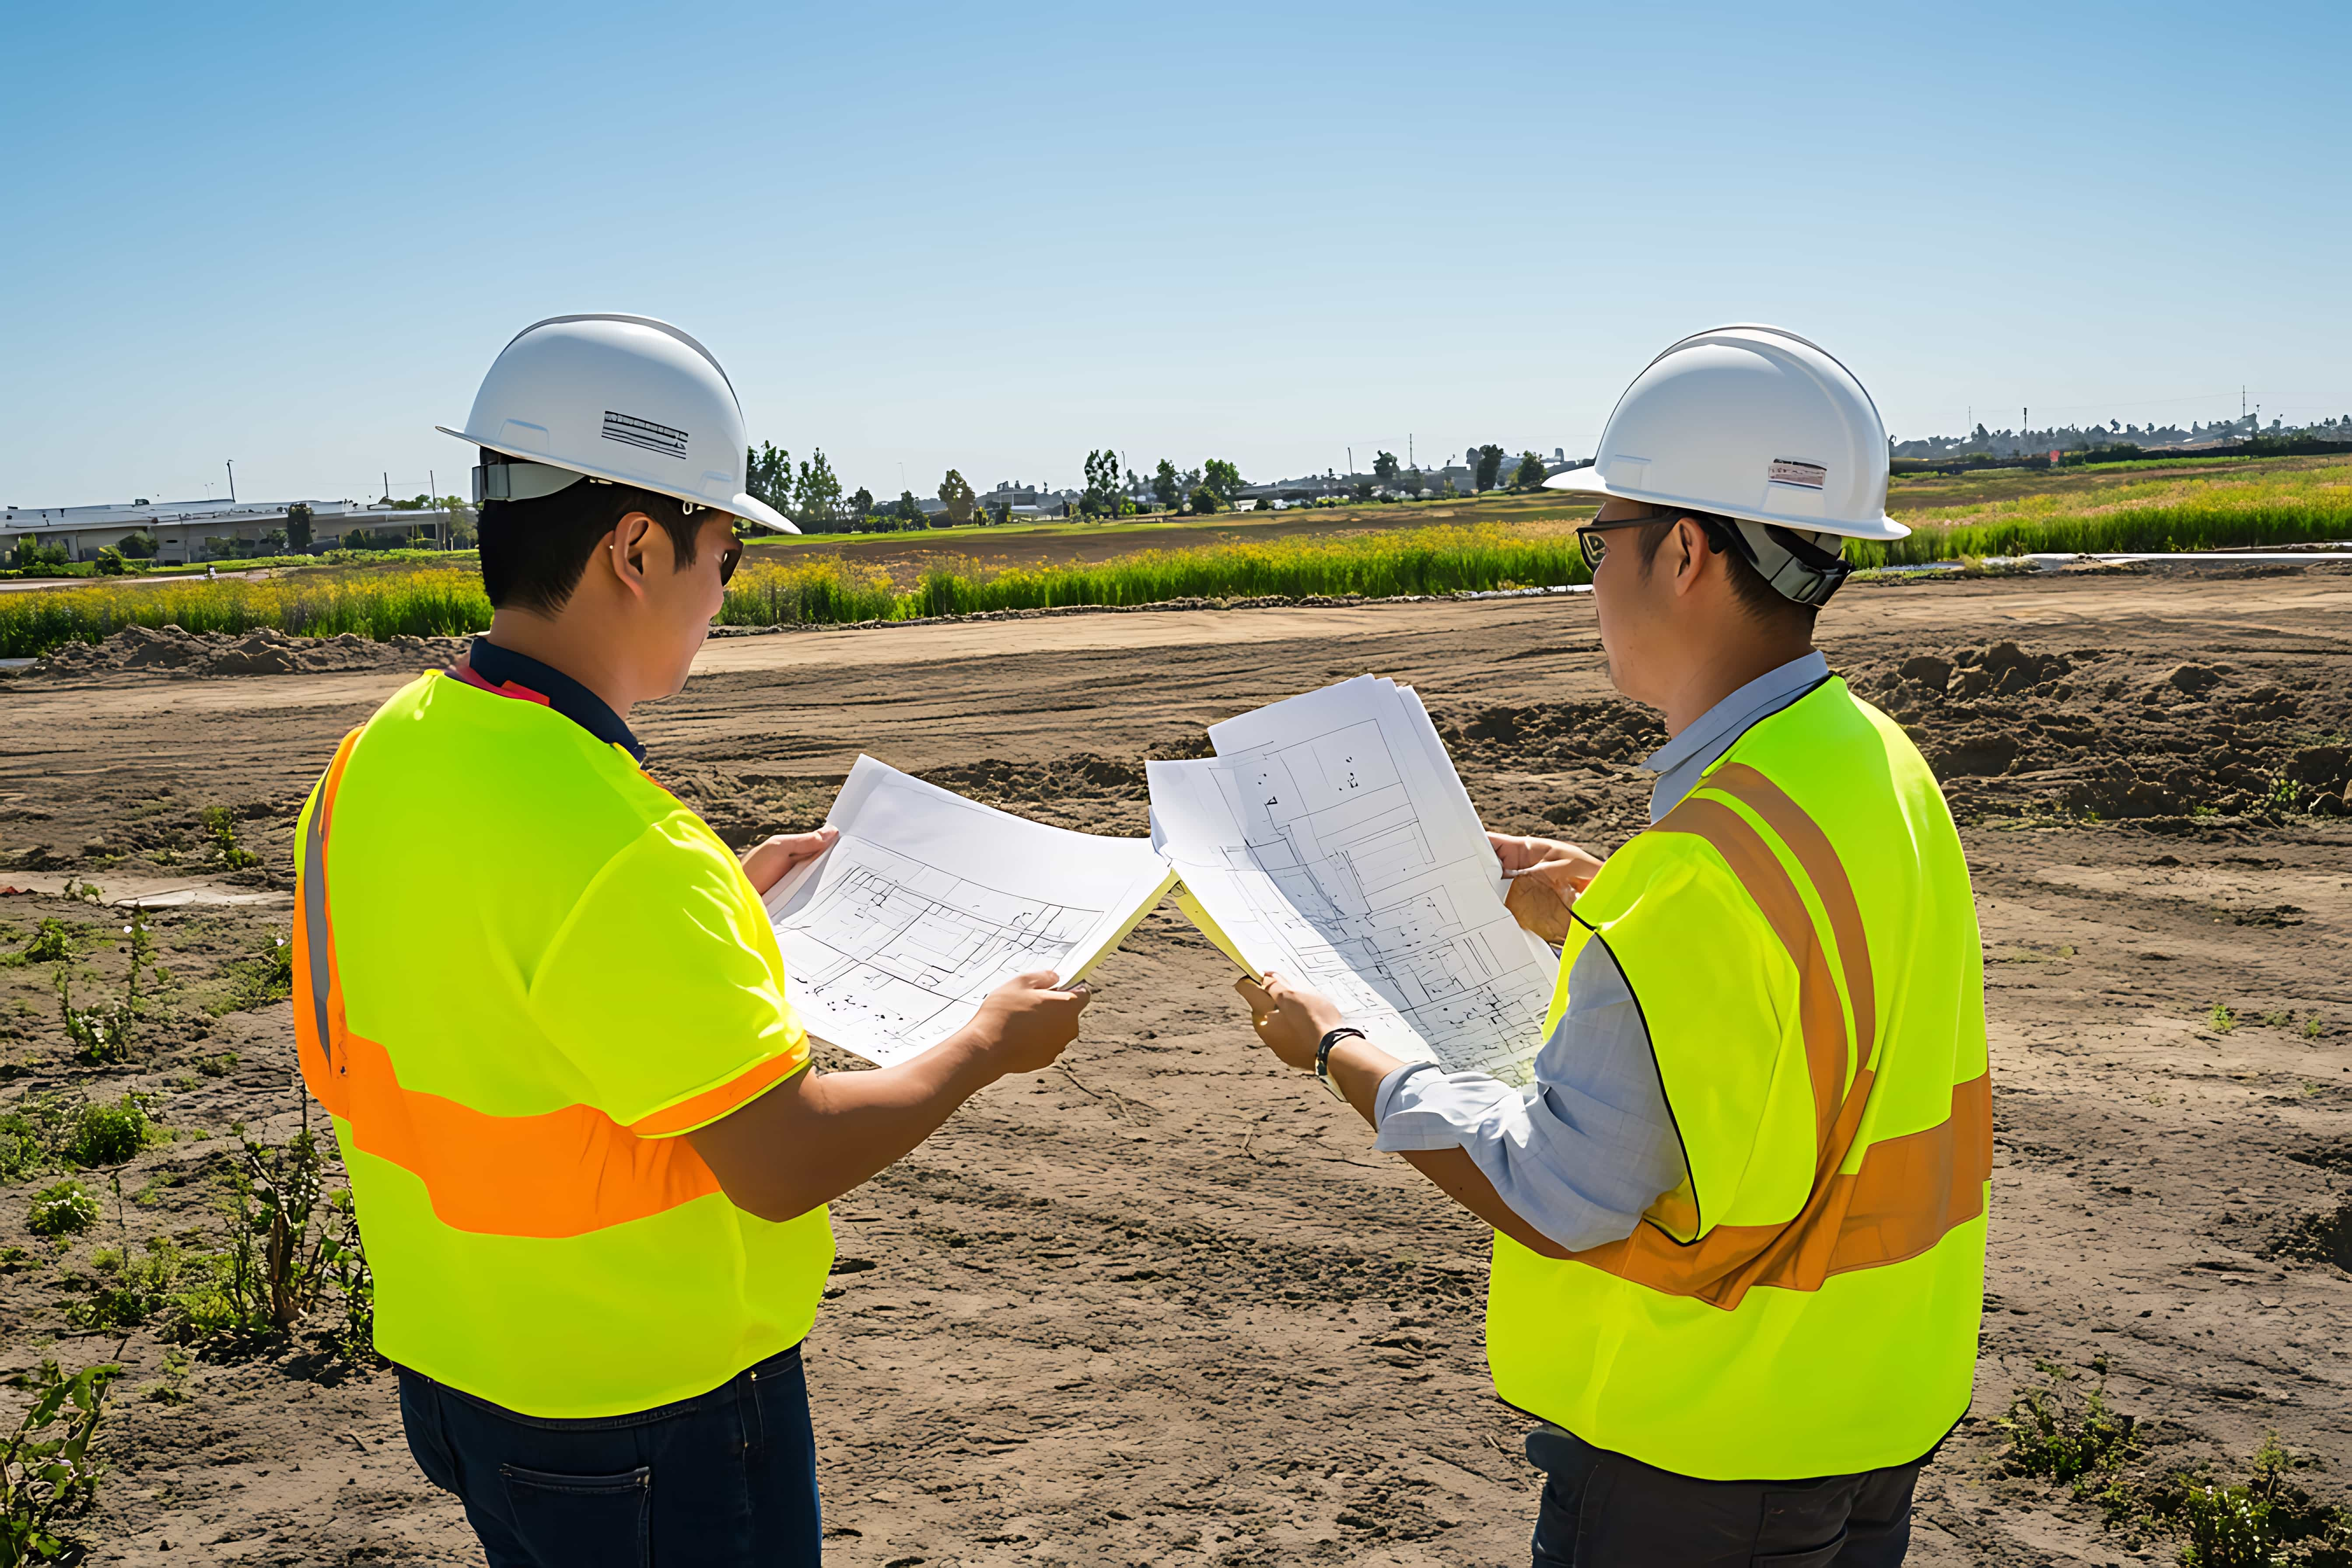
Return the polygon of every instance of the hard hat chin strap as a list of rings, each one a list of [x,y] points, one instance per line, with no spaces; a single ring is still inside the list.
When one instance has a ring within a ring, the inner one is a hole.
[[[1722,531],[1727,541],[1776,593],[1798,605],[1817,607],[1827,601],[1851,574],[1852,567],[1835,549],[1826,549],[1814,541],[1836,536],[1806,534],[1777,524],[1765,524],[1744,520],[1723,520],[1732,526]]]
[[[472,468],[474,503],[478,506],[490,500],[518,501],[543,498],[583,481],[606,486],[615,481],[599,479],[562,467],[496,458]],[[681,514],[690,518],[706,507],[701,503],[679,500]],[[485,448],[485,458],[492,457]]]
[[[489,500],[527,500],[549,496],[587,478],[578,471],[551,465],[512,460],[488,461],[472,468],[473,499],[477,507]]]

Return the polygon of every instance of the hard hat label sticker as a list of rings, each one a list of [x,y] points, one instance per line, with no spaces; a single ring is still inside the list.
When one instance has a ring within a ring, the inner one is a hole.
[[[1824,466],[1787,459],[1773,459],[1768,467],[1768,482],[1790,485],[1818,490],[1824,489],[1827,472]]]
[[[681,459],[687,456],[688,432],[643,418],[607,410],[603,414],[602,437]]]

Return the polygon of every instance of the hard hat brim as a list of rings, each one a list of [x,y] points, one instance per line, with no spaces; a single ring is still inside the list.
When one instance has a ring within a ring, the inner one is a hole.
[[[797,534],[802,531],[794,523],[763,501],[745,492],[735,497],[729,510],[741,521],[754,527],[775,532]]]
[[[590,478],[664,494],[685,502],[727,511],[754,528],[783,533],[800,533],[796,525],[766,503],[745,492],[739,492],[723,505],[707,496],[647,483],[642,477],[629,475],[615,469],[600,469],[575,461],[556,459],[546,454],[489,440],[460,429],[436,425],[437,432],[528,462],[565,468]]]
[[[1841,520],[1791,513],[1776,513],[1755,508],[1727,507],[1718,502],[1700,502],[1691,499],[1610,485],[1595,465],[1555,474],[1544,481],[1543,489],[1633,500],[1662,507],[1679,507],[1805,531],[1887,542],[1907,537],[1911,528],[1884,514],[1873,521]]]

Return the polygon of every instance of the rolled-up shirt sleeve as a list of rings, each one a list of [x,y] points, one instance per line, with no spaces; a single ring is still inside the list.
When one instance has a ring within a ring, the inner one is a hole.
[[[1686,1166],[1639,1007],[1618,964],[1601,942],[1593,939],[1580,951],[1570,973],[1570,1005],[1535,1058],[1533,1085],[1522,1090],[1484,1073],[1448,1073],[1431,1062],[1407,1064],[1383,1079],[1375,1105],[1378,1148],[1394,1152],[1465,1148],[1510,1210],[1564,1248],[1580,1251],[1629,1237],[1651,1205],[1683,1181]]]

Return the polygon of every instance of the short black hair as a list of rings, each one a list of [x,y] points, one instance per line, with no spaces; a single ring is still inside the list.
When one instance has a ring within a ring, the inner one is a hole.
[[[1725,557],[1730,588],[1735,600],[1752,618],[1769,625],[1786,624],[1810,633],[1817,621],[1819,605],[1801,605],[1778,593],[1733,542],[1737,521],[1726,516],[1685,509],[1670,511],[1638,530],[1638,547],[1645,576],[1653,567],[1656,554],[1678,521],[1690,518],[1708,538],[1710,551]]]
[[[558,613],[574,592],[596,547],[632,511],[642,511],[659,524],[673,542],[675,569],[682,570],[695,562],[703,515],[688,516],[681,503],[671,498],[633,487],[583,480],[550,494],[527,500],[489,500],[482,506],[478,526],[480,566],[486,593],[494,607],[513,606],[550,616]]]

